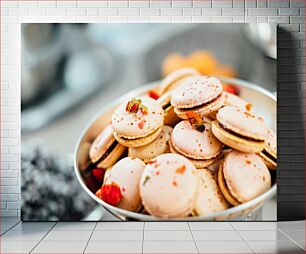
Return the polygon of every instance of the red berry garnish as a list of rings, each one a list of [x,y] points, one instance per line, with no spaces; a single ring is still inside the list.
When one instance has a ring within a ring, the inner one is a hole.
[[[105,170],[100,168],[94,168],[92,171],[93,174],[97,181],[99,181],[101,184],[104,178]]]
[[[152,164],[157,162],[157,160],[155,159],[153,160],[151,160],[146,163],[148,164]]]
[[[160,97],[157,93],[157,92],[153,90],[149,90],[148,93],[148,95],[152,98],[156,100]]]
[[[240,92],[240,88],[236,86],[229,84],[224,84],[223,86],[223,90],[229,93],[231,93],[235,95],[239,96]]]
[[[103,200],[105,202],[111,205],[115,206],[121,201],[122,197],[121,189],[120,188],[116,183],[112,182],[111,184],[104,184],[101,188],[99,193],[95,193],[101,196],[99,198]]]

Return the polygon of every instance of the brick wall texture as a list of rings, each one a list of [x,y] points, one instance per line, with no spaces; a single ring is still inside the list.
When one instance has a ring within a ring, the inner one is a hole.
[[[278,178],[278,216],[279,220],[304,219],[304,187],[305,183],[304,164],[304,141],[305,57],[305,0],[176,0],[164,0],[96,1],[5,1],[1,2],[1,164],[1,216],[8,216],[13,217],[20,216],[20,64],[20,23],[25,22],[181,22],[224,22],[234,23],[255,22],[270,22],[279,24],[278,45],[278,141],[279,148],[278,153],[279,162],[277,174]]]

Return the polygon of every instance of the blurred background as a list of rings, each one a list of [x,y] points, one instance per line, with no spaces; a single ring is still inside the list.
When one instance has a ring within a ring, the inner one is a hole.
[[[21,102],[22,106],[21,117],[22,143],[22,194],[23,199],[22,216],[24,220],[61,220],[100,219],[102,213],[90,214],[95,205],[79,188],[73,169],[72,158],[76,143],[91,118],[107,104],[127,92],[152,81],[156,81],[178,68],[191,66],[203,74],[238,78],[252,82],[272,92],[276,92],[276,26],[272,24],[257,24],[21,24]],[[262,218],[276,218],[276,211],[267,207]],[[71,196],[78,196],[79,203],[70,202]],[[47,205],[42,199],[43,194],[45,199],[54,200]],[[65,210],[65,206],[71,207],[70,214]],[[275,205],[273,200],[265,206]],[[60,195],[62,202],[57,202]]]

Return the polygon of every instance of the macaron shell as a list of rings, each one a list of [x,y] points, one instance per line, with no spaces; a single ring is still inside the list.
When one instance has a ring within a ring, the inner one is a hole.
[[[163,126],[162,130],[157,138],[151,143],[145,146],[144,146],[137,148],[129,148],[128,155],[128,156],[133,157],[137,157],[145,161],[147,161],[161,154],[165,153],[169,150],[168,141],[170,137],[170,133],[172,132],[172,128],[168,126]]]
[[[215,162],[219,157],[220,156],[215,157],[215,158],[203,160],[199,159],[194,159],[187,156],[181,153],[175,149],[171,141],[171,137],[169,141],[169,146],[171,153],[179,154],[180,155],[184,156],[197,168],[205,168],[209,166]]]
[[[199,114],[203,117],[208,116],[206,117],[210,117],[211,114],[219,109],[223,106],[224,102],[224,97],[222,92],[215,100],[207,104],[188,109],[184,108],[174,108],[174,112],[181,118],[184,119],[188,119],[187,114],[187,112],[193,112]]]
[[[89,156],[89,152],[91,145],[92,144],[88,142],[84,142],[79,146],[77,158],[78,158],[78,166],[80,170],[85,170],[91,163]]]
[[[107,157],[98,164],[97,163],[98,168],[108,168],[114,165],[117,161],[123,154],[127,149],[128,148],[118,143],[115,147],[110,153]]]
[[[246,111],[236,107],[230,106],[225,106],[219,110],[217,116],[217,120],[224,126],[230,130],[244,136],[258,140],[265,140],[267,136],[268,129],[263,119],[256,116]]]
[[[275,170],[277,166],[277,139],[276,134],[273,130],[269,129],[268,128],[268,133],[267,138],[265,143],[266,143],[264,150],[259,153],[259,155],[264,161],[267,166],[270,170]]]
[[[195,200],[195,204],[194,211],[196,215],[206,216],[206,215],[227,209],[229,206],[222,194],[213,175],[209,170],[204,168],[205,169],[199,169],[195,171],[195,175],[198,177],[199,181],[197,192]]]
[[[222,147],[221,143],[213,134],[211,129],[211,125],[205,122],[205,129],[202,133],[193,128],[189,122],[185,120],[186,121],[182,121],[175,126],[171,135],[171,140],[172,144],[176,150],[185,155],[191,158],[196,159],[210,159],[215,157],[220,154]]]
[[[122,195],[122,199],[117,206],[118,207],[130,211],[136,212],[140,208],[141,204],[141,200],[139,190],[139,181],[145,167],[145,163],[137,158],[125,157],[114,165],[111,169],[105,181],[105,184],[110,184],[113,182],[120,186]]]
[[[100,133],[95,139],[92,144],[89,151],[89,158],[90,156],[92,162],[94,163],[100,159],[103,155],[111,146],[115,140],[114,136],[113,135],[113,130],[110,124],[105,129],[103,129]]]
[[[260,157],[255,154],[242,153],[238,151],[234,150],[226,156],[224,161],[223,168],[224,177],[228,188],[230,192],[239,202],[243,203],[253,199],[268,190],[271,186],[271,177],[269,171],[264,163]]]
[[[169,126],[174,127],[180,120],[181,122],[181,118],[179,117],[178,116],[175,112],[175,108],[172,106],[171,106],[167,108],[164,113],[164,124]]]
[[[246,139],[235,135],[223,129],[220,125],[218,121],[214,121],[213,123],[212,121],[212,131],[215,137],[221,141],[222,143],[240,151],[248,153],[257,153],[263,150],[265,146],[265,142],[263,141],[255,141]]]
[[[174,111],[174,107],[170,104],[171,97],[171,93],[169,92],[165,93],[165,94],[158,98],[157,102],[160,103],[163,108],[164,112],[164,125],[167,125],[173,127],[181,120]]]
[[[234,197],[231,194],[228,188],[224,178],[223,171],[223,163],[221,163],[219,167],[218,174],[218,183],[221,191],[224,197],[227,201],[227,202],[233,206],[236,206],[240,204],[238,200]]]
[[[267,156],[263,153],[261,152],[259,155],[266,165],[270,170],[276,170],[277,166],[277,162],[273,160]]]
[[[197,184],[197,179],[193,172],[195,168],[192,163],[188,161],[185,157],[175,154],[164,154],[156,157],[153,163],[147,164],[140,181],[140,191],[144,207],[151,215],[155,216],[168,218],[179,217],[183,217],[189,215],[193,207]]]
[[[201,76],[203,77],[191,77],[184,80],[176,89],[172,91],[171,102],[172,105],[178,108],[188,108],[198,106],[211,101],[216,98],[221,94],[222,90],[222,86],[221,82],[217,79],[213,77]]]
[[[128,102],[127,100],[119,106],[114,112],[112,116],[112,126],[117,135],[126,139],[133,139],[143,137],[155,131],[163,125],[163,110],[160,104],[156,100],[149,98],[140,97],[142,104],[148,108],[148,114],[139,115],[136,113],[126,112],[126,106]]]
[[[180,82],[187,78],[188,77],[193,76],[197,76],[201,75],[194,69],[190,68],[183,68],[170,73],[167,77],[166,76],[162,82],[161,82],[159,91],[160,95],[162,95],[167,92],[173,89],[180,84]]]
[[[132,139],[125,139],[119,136],[118,135],[115,131],[114,134],[114,135],[117,141],[124,146],[129,147],[139,147],[147,145],[152,142],[157,138],[160,133],[162,129],[162,126],[158,128],[158,129],[144,137]]]
[[[273,130],[269,129],[268,130],[266,142],[265,150],[273,156],[276,157],[277,155],[277,138],[276,134]]]
[[[252,105],[241,98],[231,93],[224,91],[223,91],[225,98],[224,105],[230,106],[234,106],[250,112],[252,111]]]

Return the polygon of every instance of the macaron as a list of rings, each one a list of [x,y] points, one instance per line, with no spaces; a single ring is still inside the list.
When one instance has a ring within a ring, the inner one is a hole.
[[[237,107],[229,106],[225,106],[218,111],[217,116],[217,120],[212,123],[212,131],[215,136],[223,143],[231,147],[243,152],[250,153],[255,153],[259,152],[263,150],[265,146],[265,140],[268,132],[267,127],[263,119],[254,115],[247,111]]]
[[[169,126],[173,127],[181,120],[176,114],[174,111],[174,107],[171,104],[171,92],[168,92],[164,94],[157,99],[157,102],[160,103],[164,111],[164,124]]]
[[[108,173],[104,183],[104,186],[114,184],[120,188],[121,194],[121,198],[119,202],[116,206],[123,209],[134,212],[138,211],[141,206],[141,201],[139,189],[139,181],[146,165],[143,161],[137,158],[129,157],[125,157],[119,161],[112,167]]]
[[[158,156],[145,167],[143,174],[140,180],[140,193],[143,205],[146,211],[153,216],[167,218],[176,218],[188,216],[191,213],[194,206],[194,199],[197,187],[197,179],[193,172],[196,170],[193,164],[186,158],[180,155],[167,153],[169,154],[163,154]]]
[[[83,142],[79,147],[77,154],[77,158],[78,166],[80,170],[84,170],[88,168],[91,163],[89,156],[89,152],[91,145],[91,143],[87,142]]]
[[[155,100],[151,98],[139,97],[141,98],[133,98],[123,103],[113,112],[112,117],[112,126],[114,135],[117,141],[124,146],[131,147],[140,147],[148,144],[152,142],[157,138],[160,133],[162,129],[163,124],[164,116],[163,110],[160,104]]]
[[[189,159],[197,168],[201,168],[206,167],[213,163],[218,157],[221,153],[222,149],[222,145],[220,141],[216,138],[214,136],[211,129],[211,125],[207,123],[203,123],[204,129],[200,131],[196,129],[191,125],[189,121],[185,120],[179,123],[175,126],[171,135],[170,142],[170,148],[171,152],[176,153],[183,155]]]
[[[210,170],[205,168],[201,169],[195,170],[195,174],[198,178],[199,182],[196,195],[194,208],[193,215],[204,216],[217,212],[227,209],[230,206],[224,198],[222,194],[215,178],[213,174]]]
[[[159,89],[159,94],[162,95],[169,91],[173,90],[176,87],[185,79],[189,77],[195,76],[199,76],[200,74],[195,69],[191,68],[182,68],[175,71],[174,71],[164,78],[161,83]]]
[[[227,92],[223,90],[224,98],[225,98],[224,102],[224,106],[234,106],[250,112],[252,112],[252,104],[248,103],[240,97],[232,93]],[[218,112],[219,111],[214,111],[208,115],[209,119],[214,120],[216,120],[216,116]]]
[[[224,91],[223,92],[225,98],[224,105],[227,106],[234,106],[250,112],[252,112],[252,104],[249,103],[244,100],[240,97],[231,93]]]
[[[95,164],[99,168],[107,168],[111,166],[117,162],[117,161],[122,155],[126,150],[126,148],[117,142],[113,134],[113,130],[110,124],[107,127],[103,129],[93,142],[89,150],[89,156],[92,163]]]
[[[236,150],[233,150],[225,157],[224,161],[220,166],[218,174],[218,182],[221,190],[225,198],[231,205],[235,206],[249,201],[253,199],[267,191],[271,186],[271,178],[270,173],[267,167],[261,158],[257,155],[253,153],[243,153]]]
[[[216,78],[207,76],[202,76],[200,77],[191,77],[184,80],[177,88],[172,91],[171,101],[171,105],[173,105],[175,113],[182,119],[187,119],[187,112],[193,112],[201,115],[206,116],[222,107],[224,103],[224,96],[222,92],[222,85],[220,81]]]
[[[276,134],[273,130],[269,129],[268,130],[268,131],[265,148],[259,154],[259,155],[263,160],[267,166],[270,170],[275,170],[277,166],[277,138]]]
[[[163,125],[162,130],[157,138],[151,143],[147,145],[140,147],[135,148],[131,147],[128,150],[128,156],[133,157],[137,157],[141,159],[145,162],[147,162],[153,158],[161,154],[169,152],[169,147],[168,142],[170,138],[170,135],[173,129],[168,126],[164,126]]]

